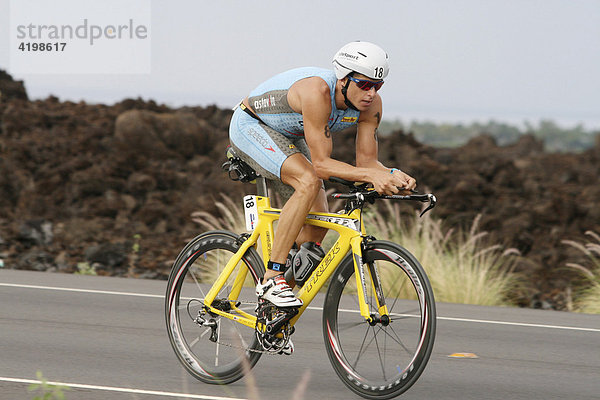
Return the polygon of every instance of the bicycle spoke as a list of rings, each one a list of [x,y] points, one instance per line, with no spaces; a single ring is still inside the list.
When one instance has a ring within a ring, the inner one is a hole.
[[[383,328],[379,327],[377,328],[380,329],[376,332],[375,330],[376,326],[369,326],[369,329],[368,328],[367,333],[371,330],[373,334],[372,338],[369,342],[364,348],[364,351],[358,353],[360,354],[356,357],[359,357],[366,353],[366,351],[374,341],[376,344],[377,348],[377,337],[378,333]],[[381,357],[380,352],[378,352],[378,355],[380,359]]]
[[[219,364],[219,353],[220,347],[221,347],[219,342],[216,343],[215,358],[215,366],[218,366]],[[219,323],[217,327],[217,333],[220,338],[221,335],[221,324]]]
[[[390,312],[389,314],[390,318],[394,317],[391,322],[405,319],[416,318],[421,318],[420,312],[420,308],[413,308],[415,309],[408,310],[402,313],[395,312],[395,313]]]
[[[203,338],[207,333],[211,331],[211,328],[208,328],[204,330],[200,336],[200,338]]]
[[[386,379],[385,368],[382,360],[380,346],[379,348],[379,343],[377,339],[377,335],[374,331],[373,340],[375,343],[375,347],[377,348],[377,352],[379,360],[379,363],[381,367],[384,379],[385,380]]]
[[[390,323],[404,321],[402,320],[407,320],[416,318],[420,318],[421,317],[417,315],[399,314],[389,314],[391,320]]]
[[[366,331],[356,358],[352,364],[352,367],[356,370],[361,357],[366,354],[372,343],[375,343],[375,347],[377,348],[377,355],[379,364],[382,370],[384,380],[387,380],[387,374],[385,370],[387,352],[387,338],[390,338],[394,342],[401,346],[411,357],[413,352],[405,345],[394,330],[392,327],[374,327],[369,326]],[[380,336],[380,332],[383,332],[383,351],[380,346],[378,336]],[[370,331],[372,334],[372,338],[367,342],[367,337]],[[395,334],[393,335],[388,331],[388,328]]]
[[[385,335],[396,342],[398,344],[410,355],[411,354],[411,350],[407,347],[404,344],[402,340],[399,336],[395,331],[394,328],[389,325],[385,328],[388,328],[393,332],[396,337],[395,337],[388,332],[387,329],[381,329],[383,330]]]
[[[239,324],[234,324],[233,326],[235,330],[235,333],[237,333],[238,338],[241,343],[241,344],[244,349],[248,349],[249,347],[249,346],[245,340],[240,330],[239,329]]]
[[[352,365],[355,370],[361,355],[363,354],[363,350],[364,346],[369,330],[370,327],[368,326],[362,341],[361,346],[356,357],[356,359],[353,365]],[[368,349],[368,344],[367,347]]]
[[[194,347],[197,342],[198,344],[198,342],[200,339],[204,334],[203,334],[199,336],[198,337],[189,343],[189,347],[192,348]]]
[[[400,298],[399,294],[398,296],[397,294],[394,299],[394,301],[390,307],[388,308],[390,312],[393,310],[397,302]],[[397,293],[401,293],[405,286],[407,281],[408,280],[404,279],[400,286],[397,290]],[[400,274],[394,283],[394,284],[389,287],[397,287],[396,284],[400,279],[401,275]]]
[[[361,321],[355,322],[351,322],[339,323],[338,326],[338,331],[342,332],[343,331],[354,328],[358,326],[367,324],[367,323],[364,319]]]
[[[192,269],[192,268],[197,269],[199,268],[194,265],[189,270],[190,274],[196,285],[196,286],[198,289],[203,298],[207,296],[206,295],[203,290],[201,286],[199,281],[197,279],[196,274]]]

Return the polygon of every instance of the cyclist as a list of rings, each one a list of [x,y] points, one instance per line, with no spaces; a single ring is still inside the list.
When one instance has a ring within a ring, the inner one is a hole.
[[[393,195],[404,189],[413,189],[416,185],[415,179],[398,169],[386,167],[378,161],[377,129],[382,116],[382,100],[378,93],[389,71],[388,57],[385,51],[373,43],[357,41],[346,44],[333,57],[333,70],[310,67],[293,69],[275,76],[261,84],[244,99],[234,113],[230,125],[230,142],[238,155],[264,177],[272,181],[272,186],[287,200],[282,209],[264,279],[256,285],[257,295],[279,307],[298,307],[303,304],[294,294],[282,275],[286,268],[286,262],[293,245],[308,242],[321,242],[326,233],[325,229],[303,224],[309,211],[328,212],[328,207],[322,180],[333,176],[352,181],[370,182],[378,193]],[[332,159],[332,133],[357,124],[356,147],[356,166]]]

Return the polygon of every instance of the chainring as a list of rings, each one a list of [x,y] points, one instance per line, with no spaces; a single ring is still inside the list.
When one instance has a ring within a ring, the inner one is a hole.
[[[268,301],[260,300],[256,310],[257,318],[257,322],[255,327],[256,337],[266,352],[280,354],[289,343],[290,337],[294,330],[288,323],[298,312],[298,308],[282,309],[277,307]],[[277,326],[282,326],[279,328],[271,329]]]

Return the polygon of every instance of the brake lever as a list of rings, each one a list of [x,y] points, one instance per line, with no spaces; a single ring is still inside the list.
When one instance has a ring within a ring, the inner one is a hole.
[[[428,207],[423,210],[420,214],[419,217],[421,217],[426,213],[435,207],[437,200],[436,196],[432,194],[427,194],[428,200],[429,198],[429,203]]]

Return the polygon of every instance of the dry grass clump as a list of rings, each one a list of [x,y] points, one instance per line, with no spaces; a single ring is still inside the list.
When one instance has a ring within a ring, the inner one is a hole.
[[[480,216],[476,217],[469,231],[456,231],[452,229],[445,231],[442,227],[442,221],[434,219],[428,214],[421,218],[416,215],[412,218],[402,218],[397,203],[386,202],[384,212],[369,212],[366,219],[367,227],[374,231],[379,238],[394,241],[407,249],[420,261],[427,273],[433,287],[436,301],[480,305],[508,305],[512,303],[509,299],[510,294],[519,284],[517,277],[513,271],[516,259],[519,253],[516,249],[503,250],[500,244],[489,245],[485,239],[489,233],[479,231]]]
[[[563,243],[571,246],[579,250],[585,254],[592,265],[587,267],[577,263],[567,263],[567,266],[575,269],[582,273],[589,285],[575,292],[574,311],[589,313],[600,314],[600,235],[592,231],[588,231],[584,233],[592,238],[596,241],[583,244],[572,240],[564,240]]]
[[[203,229],[210,230],[228,230],[238,234],[246,232],[245,215],[241,198],[235,201],[229,196],[225,194],[221,194],[222,201],[216,201],[215,205],[219,211],[220,217],[215,216],[205,211],[199,211],[192,213],[192,220],[200,225]]]

